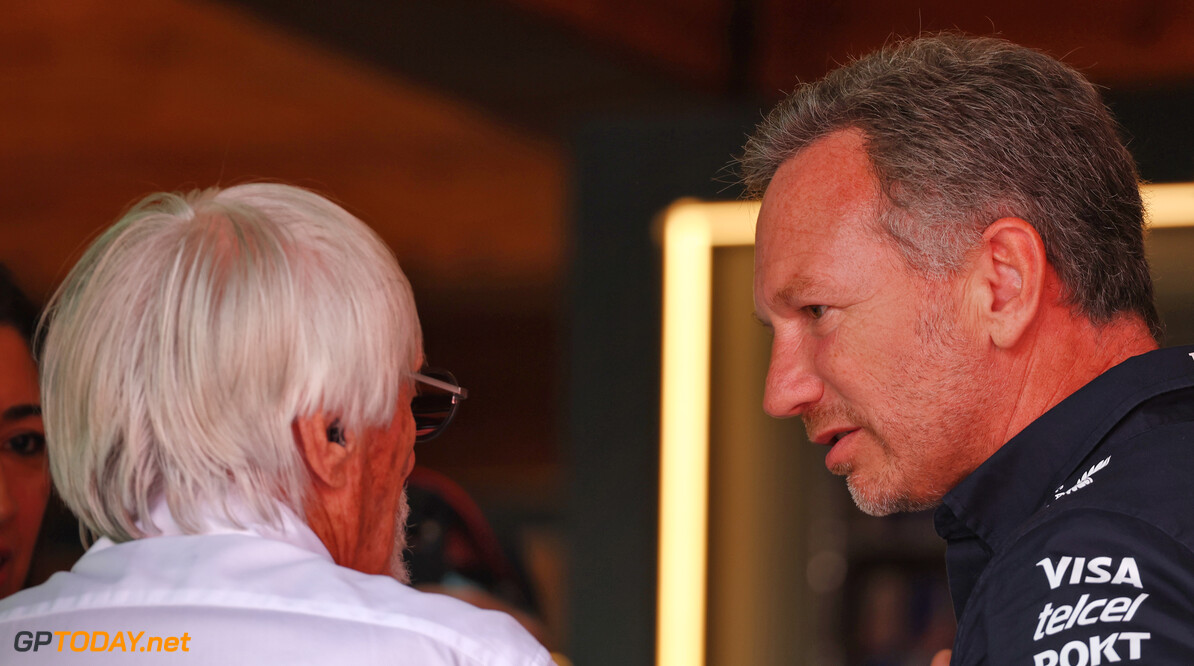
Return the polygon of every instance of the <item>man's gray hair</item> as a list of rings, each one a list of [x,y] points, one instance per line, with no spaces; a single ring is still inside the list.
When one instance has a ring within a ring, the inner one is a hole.
[[[392,420],[402,381],[422,356],[422,337],[410,285],[387,246],[369,227],[335,204],[309,191],[279,184],[250,184],[183,194],[158,193],[143,199],[89,248],[51,300],[41,363],[42,397],[52,476],[61,497],[92,533],[122,541],[157,532],[149,520],[151,505],[163,498],[185,532],[199,531],[202,510],[221,512],[234,524],[255,519],[279,525],[279,502],[302,517],[309,478],[291,426],[296,418],[322,410],[353,428],[383,425]]]
[[[879,224],[895,240],[910,265],[931,276],[946,276],[960,267],[988,224],[1003,216],[1023,217],[1040,233],[1049,260],[1065,288],[1068,303],[1099,325],[1127,312],[1141,315],[1156,338],[1161,334],[1143,242],[1143,211],[1134,161],[1118,136],[1118,129],[1094,87],[1077,71],[1042,53],[995,38],[978,38],[949,33],[894,43],[838,69],[817,82],[801,85],[762,121],[747,144],[739,165],[750,196],[761,196],[781,164],[818,139],[839,130],[854,129],[863,132],[868,156],[889,205]]]

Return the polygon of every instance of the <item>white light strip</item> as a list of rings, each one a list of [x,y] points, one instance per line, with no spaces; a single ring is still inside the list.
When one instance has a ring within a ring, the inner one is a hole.
[[[707,536],[709,325],[711,305],[707,290],[711,280],[710,227],[697,209],[671,209],[664,221],[664,281],[661,438],[660,522],[657,630],[657,666],[698,666],[704,663]]]
[[[1174,227],[1194,225],[1194,183],[1176,183],[1174,184],[1159,184],[1143,185],[1141,189],[1151,227]]]
[[[717,245],[751,245],[758,204],[731,203],[713,204],[680,203],[668,209],[664,219],[664,279],[661,441],[660,516],[657,634],[657,665],[662,666],[701,666],[705,659],[705,631],[708,500],[710,342],[711,333],[712,246]]]

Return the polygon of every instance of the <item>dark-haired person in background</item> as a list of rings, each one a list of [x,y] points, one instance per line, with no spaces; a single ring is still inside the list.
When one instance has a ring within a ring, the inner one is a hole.
[[[31,351],[31,343],[37,315],[36,309],[16,285],[7,269],[0,264],[0,599],[21,589],[28,575],[35,544],[50,491],[50,481],[45,449],[44,427],[42,423],[37,371]]]
[[[828,448],[826,466],[845,478],[858,507],[874,516],[937,507],[936,530],[948,541],[947,566],[958,626],[951,663],[1051,666],[1135,661],[1173,664],[1194,662],[1194,490],[1194,347],[1158,350],[1159,326],[1143,244],[1144,218],[1135,166],[1095,88],[1075,70],[1043,54],[997,39],[946,34],[895,43],[799,88],[765,118],[748,144],[742,162],[746,183],[763,201],[756,234],[755,295],[757,315],[775,332],[764,406],[773,417],[802,417],[811,440]]]

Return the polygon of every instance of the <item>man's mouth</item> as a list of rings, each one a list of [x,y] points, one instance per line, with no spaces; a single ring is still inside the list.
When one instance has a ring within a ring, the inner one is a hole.
[[[853,444],[854,440],[845,441],[852,435],[859,432],[861,428],[849,428],[834,432],[826,433],[819,441],[830,448],[825,457],[825,464],[828,469],[835,474],[845,474],[853,467],[854,458],[857,453],[856,448]]]
[[[812,440],[814,443],[826,446],[832,446],[836,444],[841,440],[851,434],[859,430],[859,428],[853,427],[849,427],[836,430],[828,430],[818,435]]]

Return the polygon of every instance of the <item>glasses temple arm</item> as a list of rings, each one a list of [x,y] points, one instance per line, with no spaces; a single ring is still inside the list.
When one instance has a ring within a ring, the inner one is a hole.
[[[468,395],[468,391],[463,387],[415,372],[410,373],[413,378],[420,382],[449,392],[457,396],[461,399],[466,399]]]

